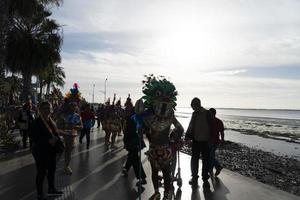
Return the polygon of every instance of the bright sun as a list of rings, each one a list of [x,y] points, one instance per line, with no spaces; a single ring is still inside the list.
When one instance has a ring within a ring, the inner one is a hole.
[[[217,35],[206,25],[200,24],[195,21],[184,21],[180,20],[182,21],[178,23],[157,40],[155,49],[157,53],[162,59],[167,61],[167,62],[179,65],[208,65],[214,58],[216,54],[216,48],[215,50],[216,42],[221,37]]]

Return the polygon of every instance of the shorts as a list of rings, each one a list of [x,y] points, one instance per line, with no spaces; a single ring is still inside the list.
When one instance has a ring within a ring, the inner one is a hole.
[[[148,158],[152,166],[154,166],[156,169],[161,170],[170,165],[170,163],[172,159],[172,151],[170,146],[168,145],[150,145],[150,147],[148,153]]]

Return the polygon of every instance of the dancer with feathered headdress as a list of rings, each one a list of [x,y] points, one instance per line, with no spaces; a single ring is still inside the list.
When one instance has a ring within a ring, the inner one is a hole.
[[[155,192],[150,198],[152,200],[160,199],[159,186],[159,179],[158,172],[162,170],[164,182],[164,195],[163,199],[167,199],[169,198],[171,183],[171,165],[172,153],[170,143],[170,137],[171,133],[176,139],[180,139],[183,132],[183,128],[176,118],[174,112],[176,105],[176,100],[177,92],[174,84],[169,81],[162,76],[156,77],[154,75],[145,76],[146,80],[143,81],[144,85],[143,90],[144,95],[143,98],[146,111],[143,120],[150,145],[148,153],[148,158],[150,162],[152,171],[152,180]],[[170,134],[170,128],[173,123],[174,127],[175,127]]]
[[[117,135],[121,132],[122,124],[121,117],[118,111],[117,104],[121,104],[117,102],[115,105],[116,95],[115,93],[114,96],[111,106],[107,101],[104,111],[103,128],[103,129],[105,132],[105,143],[107,147],[111,146],[111,148],[116,148],[115,143]]]
[[[63,131],[61,131],[63,135],[65,144],[65,164],[64,169],[65,173],[70,175],[72,174],[72,170],[70,166],[71,156],[72,151],[75,145],[75,141],[76,137],[78,134],[78,130],[82,129],[82,122],[79,114],[78,113],[78,106],[81,100],[81,94],[79,91],[79,87],[77,83],[75,83],[68,93],[66,95],[64,99],[64,103],[61,109],[58,120],[57,121],[57,126]]]

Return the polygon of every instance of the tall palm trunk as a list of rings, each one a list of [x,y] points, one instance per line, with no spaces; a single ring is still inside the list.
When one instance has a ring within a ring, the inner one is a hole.
[[[21,101],[27,101],[29,98],[31,94],[31,83],[32,73],[28,70],[26,70],[22,72],[22,74],[23,80],[22,78],[23,83],[23,87],[22,92],[20,97],[21,99]]]
[[[0,3],[0,65],[3,65],[4,59],[5,37],[6,39],[7,22],[8,14],[9,0],[1,0]]]
[[[47,83],[46,92],[46,93],[48,97],[50,93],[50,89],[51,83]]]
[[[38,78],[39,82],[39,92],[38,99],[40,103],[42,101],[43,89],[43,80],[40,78]]]

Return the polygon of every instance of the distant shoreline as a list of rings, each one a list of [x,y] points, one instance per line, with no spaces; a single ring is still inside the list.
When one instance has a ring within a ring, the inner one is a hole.
[[[264,108],[235,108],[227,107],[229,108],[219,107],[213,107],[216,109],[232,110],[259,110],[274,111],[299,111],[300,113],[300,109],[278,109],[274,108],[276,109]],[[178,106],[175,108],[192,108],[189,106]],[[208,109],[209,108],[211,107],[204,107]]]

